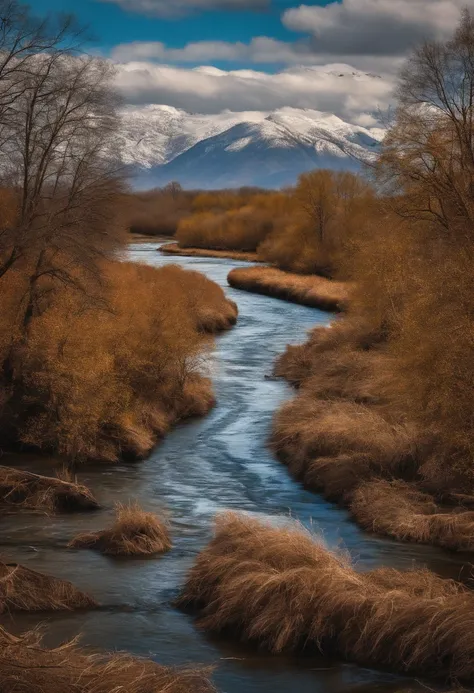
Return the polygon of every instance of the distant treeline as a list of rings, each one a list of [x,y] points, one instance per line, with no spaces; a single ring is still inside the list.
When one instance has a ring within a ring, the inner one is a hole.
[[[130,195],[126,200],[129,227],[132,232],[153,235],[174,235],[182,248],[203,248],[222,250],[257,252],[260,259],[297,273],[317,273],[331,276],[340,264],[340,254],[345,253],[362,221],[372,210],[375,200],[374,192],[366,180],[350,173],[319,170],[301,176],[296,187],[278,191],[267,191],[249,188],[212,192],[184,192],[177,183],[143,194]]]

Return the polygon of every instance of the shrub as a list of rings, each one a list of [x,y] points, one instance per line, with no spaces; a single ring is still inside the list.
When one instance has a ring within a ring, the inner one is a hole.
[[[11,273],[3,288],[6,299],[0,320],[0,359],[9,361],[13,384],[0,388],[0,427],[4,444],[21,443],[64,456],[73,461],[88,459],[114,461],[122,457],[133,459],[144,457],[175,421],[208,410],[214,403],[211,383],[205,376],[205,358],[212,345],[208,333],[229,328],[237,319],[236,305],[228,301],[219,286],[197,272],[189,272],[175,266],[156,268],[138,264],[106,261],[102,269],[104,276],[104,297],[93,300],[73,290],[64,289],[50,306],[30,322],[27,344],[16,333],[16,316],[24,285],[22,273]]]

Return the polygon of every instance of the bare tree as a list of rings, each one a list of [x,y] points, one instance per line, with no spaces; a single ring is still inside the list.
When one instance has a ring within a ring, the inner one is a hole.
[[[120,189],[120,172],[114,150],[114,136],[117,128],[116,97],[113,88],[113,69],[109,62],[88,57],[77,57],[54,54],[37,56],[34,70],[25,78],[26,88],[12,106],[8,142],[4,144],[0,154],[5,181],[17,192],[17,220],[10,237],[10,247],[0,268],[0,278],[20,259],[28,267],[29,291],[25,313],[25,324],[42,309],[42,303],[58,283],[72,286],[82,291],[101,280],[98,261],[110,247],[114,234],[110,229],[111,205],[114,194]]]
[[[13,0],[0,0],[0,175],[4,188],[12,189],[12,182],[6,174],[8,170],[7,161],[15,146],[14,139],[18,132],[18,106],[32,91],[32,84],[47,59],[52,64],[61,56],[78,54],[83,38],[83,31],[77,27],[73,17],[69,15],[51,16],[44,18],[36,18],[27,6]],[[4,215],[0,220],[0,277],[22,256],[22,234],[18,228],[18,215]]]
[[[433,232],[446,239],[474,239],[474,21],[467,9],[452,39],[446,43],[428,42],[416,51],[402,73],[398,92],[399,104],[395,122],[386,139],[380,165],[381,179],[392,185],[392,189],[404,195],[398,200],[398,211],[405,216],[433,223]]]

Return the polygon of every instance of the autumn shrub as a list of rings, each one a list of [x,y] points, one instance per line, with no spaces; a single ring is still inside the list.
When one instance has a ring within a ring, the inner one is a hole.
[[[17,564],[0,563],[0,613],[15,611],[50,611],[94,608],[98,606],[95,600],[82,592],[69,582],[51,576],[36,572]]]
[[[113,526],[100,532],[80,534],[68,544],[70,548],[87,548],[97,550],[106,555],[119,556],[145,556],[164,552],[172,548],[167,523],[164,519],[157,516],[152,513],[143,511],[138,504],[131,504],[127,506],[119,504],[116,509],[116,516]]]
[[[30,322],[27,341],[21,335],[16,317],[25,279],[21,272],[12,272],[2,288],[6,299],[0,320],[1,325],[0,352],[3,361],[8,360],[11,382],[3,385],[4,403],[0,416],[4,444],[18,443],[60,454],[73,461],[91,459],[114,461],[121,457],[140,458],[147,454],[174,421],[208,411],[214,402],[211,383],[205,376],[203,359],[213,343],[205,333],[231,326],[236,320],[236,304],[229,303],[218,286],[198,273],[170,266],[159,269],[139,264],[106,261],[103,267],[103,294],[95,299],[76,291],[64,288],[47,309]]]
[[[190,247],[207,248],[221,250],[225,249],[247,251],[255,251],[259,245],[271,231],[273,227],[272,217],[256,207],[248,206],[235,210],[230,210],[220,214],[207,212],[194,215],[182,221],[179,226],[176,237],[181,247]]]
[[[176,236],[180,247],[251,252],[257,252],[258,258],[284,270],[302,274],[319,274],[331,276],[337,273],[344,277],[341,259],[349,253],[360,226],[373,216],[376,205],[373,190],[363,178],[349,173],[318,170],[301,176],[295,188],[277,192],[227,191],[200,194],[194,197],[192,214],[180,222]]]
[[[269,234],[259,247],[258,252],[261,259],[283,270],[300,274],[320,274],[324,276],[330,276],[332,270],[330,256],[326,249],[319,244],[313,229],[307,221],[295,220]]]
[[[64,693],[71,690],[80,693],[115,693],[119,691],[130,693],[215,693],[215,689],[210,680],[210,670],[194,668],[173,668],[161,666],[153,661],[118,652],[111,654],[95,652],[79,648],[77,641],[68,643],[54,649],[46,649],[42,644],[41,632],[34,631],[15,637],[0,627],[0,693],[10,693],[18,691],[25,693]]]
[[[140,234],[150,236],[173,236],[176,232],[181,221],[191,213],[193,198],[193,193],[182,190],[178,184],[171,184],[161,189],[157,189],[146,192],[139,192],[122,196],[120,203],[122,210],[122,218],[125,222],[126,228],[133,234]]]
[[[200,554],[188,577],[178,603],[196,614],[198,626],[207,631],[231,633],[243,640],[256,643],[275,653],[314,652],[338,656],[360,664],[469,682],[474,678],[473,595],[462,586],[450,580],[444,580],[426,570],[402,572],[384,568],[357,573],[346,553],[329,551],[320,539],[298,525],[274,527],[268,523],[243,515],[228,514],[218,517],[214,539]]]

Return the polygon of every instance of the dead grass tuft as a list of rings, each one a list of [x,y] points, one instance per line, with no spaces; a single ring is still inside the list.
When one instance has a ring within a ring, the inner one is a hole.
[[[69,548],[85,548],[97,550],[106,555],[119,556],[143,556],[166,552],[171,548],[171,541],[167,524],[164,520],[151,513],[143,511],[137,504],[125,506],[118,503],[116,510],[116,518],[114,524],[108,529],[94,533],[81,534],[69,543]]]
[[[20,565],[0,563],[0,613],[11,611],[27,611],[31,612],[82,609],[94,608],[98,606],[95,600],[82,592],[69,582],[47,575],[33,571]]]
[[[402,481],[375,480],[361,485],[355,492],[350,505],[350,509],[354,517],[361,526],[376,533],[386,535],[400,540],[431,544],[455,550],[466,551],[474,551],[474,512],[457,508],[455,513],[452,508],[441,508],[435,502],[432,496],[418,490],[412,485]]]
[[[337,654],[346,659],[366,665],[387,667],[402,672],[413,672],[468,681],[474,677],[474,596],[462,586],[450,580],[443,580],[428,571],[401,572],[383,569],[365,573],[356,573],[347,554],[330,552],[321,541],[299,526],[275,528],[244,515],[226,514],[218,518],[215,537],[199,556],[190,573],[179,601],[180,606],[197,610],[199,627],[212,631],[232,631],[242,639],[258,643],[275,653],[319,650],[326,655]]]
[[[39,510],[45,512],[67,512],[96,510],[99,506],[92,493],[88,488],[80,484],[69,474],[66,478],[63,472],[58,474],[58,478],[46,477],[7,467],[0,467],[0,504],[6,506],[13,506],[33,510]]]
[[[344,465],[349,458],[358,460],[364,467],[368,464],[374,469],[389,473],[406,471],[412,467],[417,442],[415,430],[404,424],[391,424],[375,410],[364,405],[342,400],[328,401],[314,399],[310,393],[302,392],[299,396],[288,403],[278,412],[275,418],[271,443],[273,448],[296,476],[304,480],[314,461],[320,458],[334,458]]]
[[[125,653],[103,654],[91,653],[79,648],[76,641],[52,650],[46,650],[41,645],[41,638],[38,632],[32,632],[16,638],[0,627],[0,693],[65,693],[70,691],[76,693],[118,693],[123,691],[127,693],[215,693],[215,689],[209,679],[211,671],[203,669],[177,669],[161,666],[150,660],[141,659]]]

